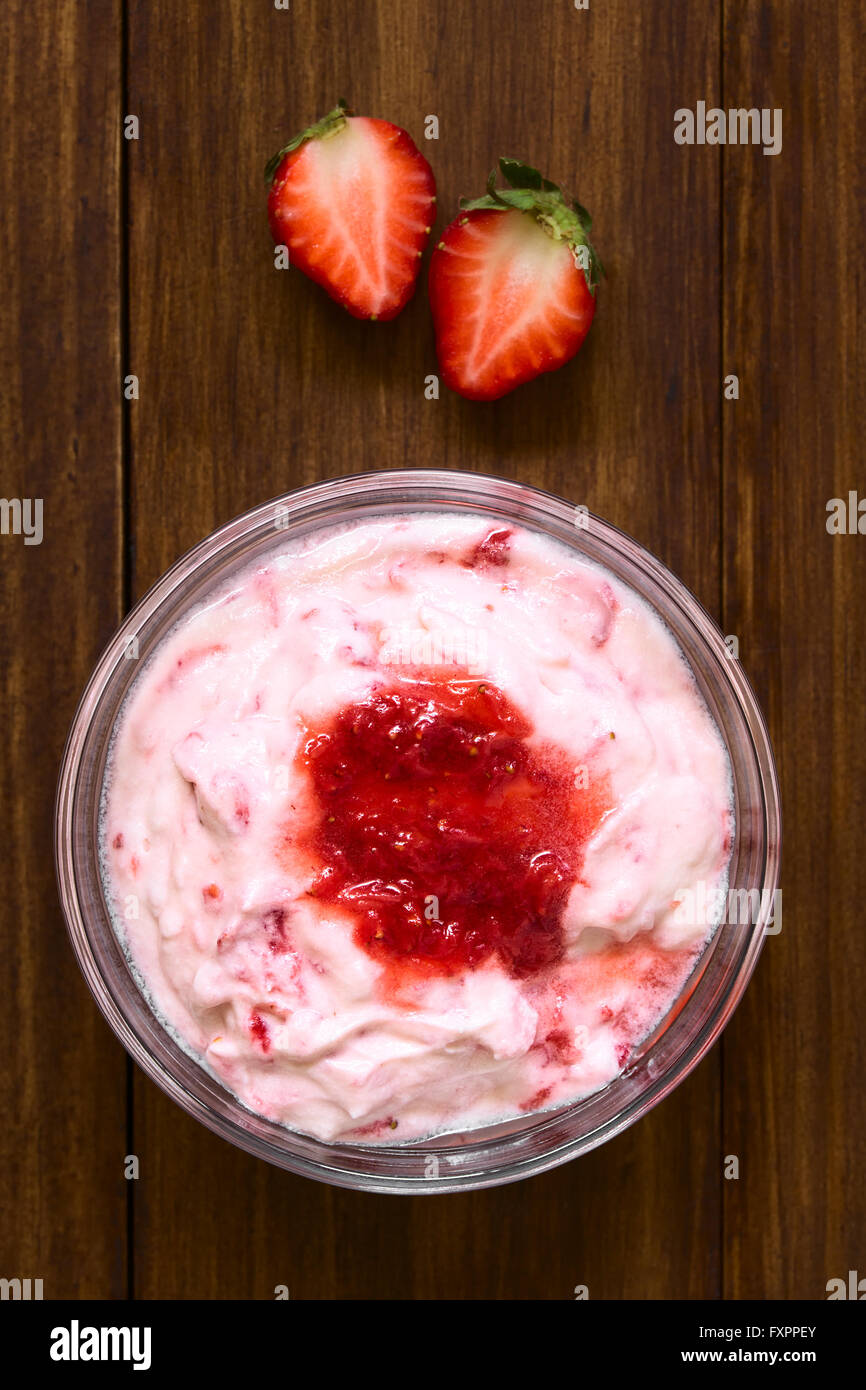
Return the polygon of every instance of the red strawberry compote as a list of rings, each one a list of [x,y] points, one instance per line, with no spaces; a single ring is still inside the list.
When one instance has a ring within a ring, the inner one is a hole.
[[[217,592],[175,628],[138,674],[115,733],[103,797],[102,842],[105,883],[118,933],[151,1005],[183,1046],[255,1112],[323,1139],[386,1144],[473,1127],[572,1102],[608,1084],[676,1002],[713,926],[684,919],[683,904],[725,887],[733,826],[729,767],[722,742],[670,633],[631,589],[553,542],[516,527],[492,528],[479,517],[437,513],[363,522],[282,548]]]

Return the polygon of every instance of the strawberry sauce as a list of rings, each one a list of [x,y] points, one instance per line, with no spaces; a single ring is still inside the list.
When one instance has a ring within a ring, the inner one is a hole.
[[[302,751],[320,813],[311,844],[322,866],[312,892],[322,901],[344,904],[356,914],[356,942],[384,963],[426,973],[450,974],[475,967],[495,954],[512,976],[525,977],[559,960],[563,952],[561,918],[567,895],[580,874],[583,847],[605,809],[598,789],[576,789],[574,770],[562,751],[550,745],[531,745],[531,722],[493,684],[435,673],[398,681],[341,710],[326,729],[310,735]]]

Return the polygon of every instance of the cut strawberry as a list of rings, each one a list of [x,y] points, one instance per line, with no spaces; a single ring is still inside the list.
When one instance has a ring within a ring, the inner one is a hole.
[[[352,116],[342,101],[332,112],[297,136],[267,163],[265,174],[269,187],[269,222],[275,242],[288,246],[290,263],[316,282],[356,318],[386,320],[396,316],[413,294],[420,267],[420,260],[432,225],[436,186],[430,166],[404,130],[384,120]]]
[[[491,172],[486,197],[460,201],[464,213],[447,227],[431,259],[429,286],[442,378],[449,387],[471,400],[494,400],[541,373],[558,369],[575,355],[585,339],[595,313],[597,284],[603,269],[588,239],[592,219],[578,203],[568,201],[558,186],[541,177],[538,171],[513,160],[501,159],[499,168],[510,187],[496,189],[496,171]]]

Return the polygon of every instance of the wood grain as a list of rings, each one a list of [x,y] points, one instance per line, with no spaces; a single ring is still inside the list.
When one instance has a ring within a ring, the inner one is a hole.
[[[863,241],[866,189],[860,148],[866,103],[856,61],[866,38],[866,6],[860,3],[823,9],[808,4],[726,0],[725,104],[783,109],[783,152],[771,158],[749,148],[725,150],[724,371],[740,372],[741,396],[725,408],[725,618],[770,721],[779,765],[783,806],[783,929],[767,941],[757,975],[725,1038],[724,1151],[740,1156],[740,1180],[725,1185],[725,1297],[822,1298],[829,1280],[865,1266],[866,1194],[860,1167],[866,1135],[862,1015],[866,863],[859,843],[864,815],[863,687],[866,676],[866,618],[863,607],[866,553],[861,535],[828,535],[826,502],[862,485],[862,447],[866,428]]]
[[[57,903],[53,872],[52,809],[58,764],[68,725],[97,653],[119,618],[121,409],[119,333],[120,246],[119,185],[120,5],[112,0],[51,8],[50,24],[43,9],[14,0],[0,12],[0,127],[0,252],[5,280],[0,312],[0,488],[3,498],[43,500],[43,541],[26,547],[22,536],[0,534],[0,687],[5,727],[0,773],[4,889],[0,898],[0,956],[4,962],[0,1032],[4,1085],[2,1153],[0,1157],[0,1276],[43,1279],[44,1297],[123,1297],[126,1289],[125,1057],[91,1000],[70,949]]]
[[[660,553],[712,607],[719,596],[719,160],[689,161],[672,139],[673,112],[688,93],[707,91],[718,74],[718,6],[658,8],[611,0],[592,11],[504,2],[465,7],[319,0],[286,13],[244,4],[174,6],[164,3],[130,4],[130,108],[141,114],[142,139],[130,156],[132,354],[143,390],[133,416],[133,515],[137,591],[216,524],[275,493],[323,477],[377,467],[440,466],[499,472],[547,486],[602,513]],[[135,1133],[144,1173],[136,1189],[136,1290],[143,1297],[267,1297],[283,1282],[299,1297],[571,1297],[575,1284],[588,1284],[592,1297],[713,1296],[719,1292],[719,1054],[715,1054],[656,1116],[578,1164],[510,1191],[407,1201],[334,1192],[261,1167],[187,1121],[146,1082],[136,1082]],[[425,147],[437,173],[441,228],[502,153],[520,155],[569,183],[595,214],[600,251],[610,271],[591,338],[575,366],[485,408],[450,395],[424,400],[424,377],[437,368],[424,290],[394,323],[375,327],[352,320],[300,275],[276,271],[265,218],[262,167],[269,153],[340,97],[405,125],[422,144],[425,114],[438,114],[441,138]]]

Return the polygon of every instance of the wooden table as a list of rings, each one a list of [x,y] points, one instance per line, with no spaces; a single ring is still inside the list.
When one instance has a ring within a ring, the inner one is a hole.
[[[295,1298],[560,1298],[587,1284],[591,1298],[825,1297],[826,1280],[866,1266],[864,931],[864,537],[827,533],[827,500],[863,487],[866,427],[863,125],[864,0],[595,0],[583,11],[569,1],[293,0],[286,11],[265,0],[90,0],[50,6],[10,0],[2,11],[2,300],[0,434],[3,496],[44,499],[43,543],[0,535],[3,711],[2,1055],[5,1095],[0,1157],[0,1276],[43,1277],[46,1297],[267,1299],[283,1283]],[[784,930],[768,942],[751,986],[722,1043],[651,1117],[585,1158],[518,1186],[471,1195],[403,1199],[352,1194],[296,1178],[239,1153],[184,1115],[129,1064],[79,977],[57,905],[51,854],[52,796],[64,736],[88,672],[124,611],[184,549],[251,504],[321,477],[391,466],[470,468],[531,481],[588,506],[639,539],[685,580],[738,646],[772,728],[785,802]],[[437,369],[425,292],[391,325],[354,322],[299,275],[275,270],[261,169],[274,148],[341,97],[409,128],[436,167],[441,228],[502,152],[522,157],[568,183],[591,210],[607,275],[590,339],[575,364],[491,406],[424,397],[424,377]],[[782,109],[783,150],[676,144],[673,112],[698,104]],[[423,142],[425,115],[439,116],[439,142]],[[128,1153],[140,1157],[139,1181],[123,1178]],[[123,139],[125,115],[139,117],[139,139]],[[723,379],[736,373],[740,399],[724,399]],[[724,1179],[726,1155],[739,1156],[739,1180]],[[134,373],[140,398],[126,402],[121,384]]]

